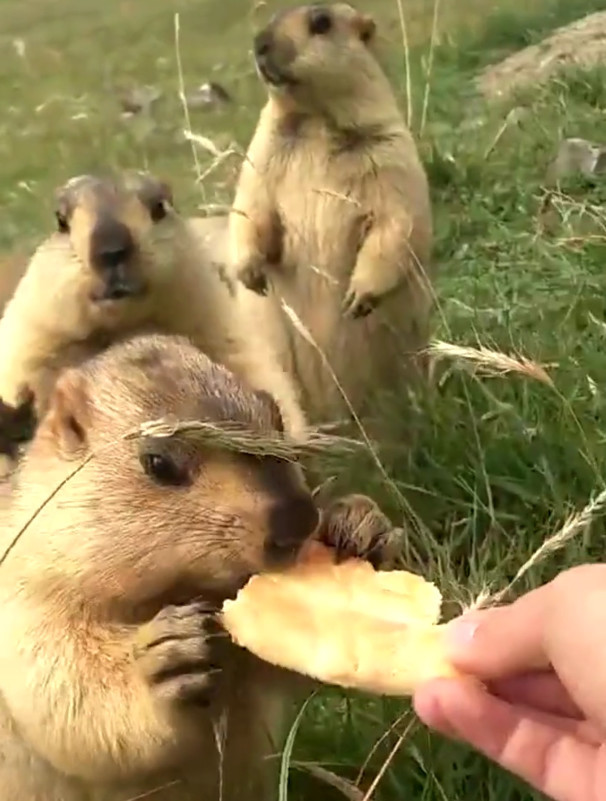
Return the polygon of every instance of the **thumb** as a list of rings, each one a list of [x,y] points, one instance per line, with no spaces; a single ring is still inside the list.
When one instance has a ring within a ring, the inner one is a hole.
[[[545,652],[543,637],[549,591],[549,584],[523,596],[509,605],[486,610],[469,612],[450,622],[445,627],[446,645],[449,658],[457,668],[480,679],[488,680],[549,667],[550,661]]]

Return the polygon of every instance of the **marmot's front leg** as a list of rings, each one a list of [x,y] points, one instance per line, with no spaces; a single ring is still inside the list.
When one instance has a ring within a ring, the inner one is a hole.
[[[217,639],[223,635],[212,611],[203,602],[177,606],[166,607],[151,621],[140,628],[135,637],[134,653],[137,663],[158,702],[184,709],[189,705],[206,707],[211,703],[220,672]]]
[[[365,317],[373,311],[382,300],[418,270],[415,255],[410,246],[411,220],[407,218],[373,219],[359,252],[343,302],[343,310],[346,316],[357,318]]]
[[[226,636],[221,632],[216,638],[217,625],[211,610],[203,604],[193,604],[165,608],[149,622],[137,627],[91,630],[86,640],[84,627],[78,640],[51,627],[48,647],[38,641],[47,631],[48,624],[42,620],[23,636],[26,643],[36,634],[29,648],[13,642],[14,650],[2,652],[1,689],[17,725],[30,745],[59,771],[95,783],[154,772],[174,764],[183,742],[199,729],[198,718],[206,704],[213,703],[217,683],[222,679],[217,652]],[[7,620],[20,611],[18,605],[15,610],[2,609],[2,629],[12,630]]]
[[[230,262],[232,275],[248,289],[262,295],[268,294],[268,274],[272,267],[279,262],[281,255],[281,228],[278,215],[259,174],[254,171],[250,165],[245,165],[236,194],[229,220],[229,244]]]
[[[335,548],[339,561],[352,557],[362,558],[370,562],[376,569],[392,567],[400,551],[404,529],[394,527],[392,523],[373,500],[366,496],[358,494],[350,494],[337,499],[326,506],[322,511],[321,521],[316,537],[326,545]]]

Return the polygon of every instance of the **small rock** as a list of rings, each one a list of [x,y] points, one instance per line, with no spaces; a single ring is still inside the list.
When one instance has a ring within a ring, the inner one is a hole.
[[[228,92],[219,84],[213,81],[209,81],[201,85],[186,96],[187,103],[190,108],[206,108],[219,105],[224,105],[232,102],[232,99]]]
[[[557,155],[548,168],[546,179],[549,184],[553,184],[564,177],[578,173],[586,177],[606,173],[606,146],[597,144],[581,138],[567,138],[560,143]]]
[[[161,97],[161,92],[156,87],[150,86],[145,86],[141,87],[136,87],[129,90],[124,90],[119,93],[119,101],[123,111],[123,116],[131,116],[143,112],[148,113],[152,105]]]

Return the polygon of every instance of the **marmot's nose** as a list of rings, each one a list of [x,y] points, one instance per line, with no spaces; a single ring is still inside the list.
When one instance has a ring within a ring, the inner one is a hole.
[[[253,45],[254,47],[254,53],[257,58],[263,57],[269,54],[271,48],[272,40],[271,33],[266,29],[257,34],[254,39]]]
[[[271,557],[281,558],[287,556],[295,556],[300,548],[316,529],[320,518],[319,512],[311,496],[306,494],[302,494],[283,499],[272,506],[269,513],[269,534],[266,544],[267,553]]]
[[[92,231],[90,242],[90,257],[93,264],[103,270],[111,270],[128,262],[134,253],[135,245],[133,237],[128,227],[123,223],[117,220],[109,218],[105,218],[98,221]]]

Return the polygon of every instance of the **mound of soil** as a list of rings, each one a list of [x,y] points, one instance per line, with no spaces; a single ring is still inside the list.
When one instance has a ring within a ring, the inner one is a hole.
[[[513,54],[500,63],[486,68],[477,79],[477,87],[484,96],[491,99],[504,97],[515,88],[529,84],[537,84],[543,82],[562,67],[573,65],[586,68],[596,65],[601,61],[606,62],[606,11],[591,14],[567,26],[558,29],[539,44],[530,46]]]

